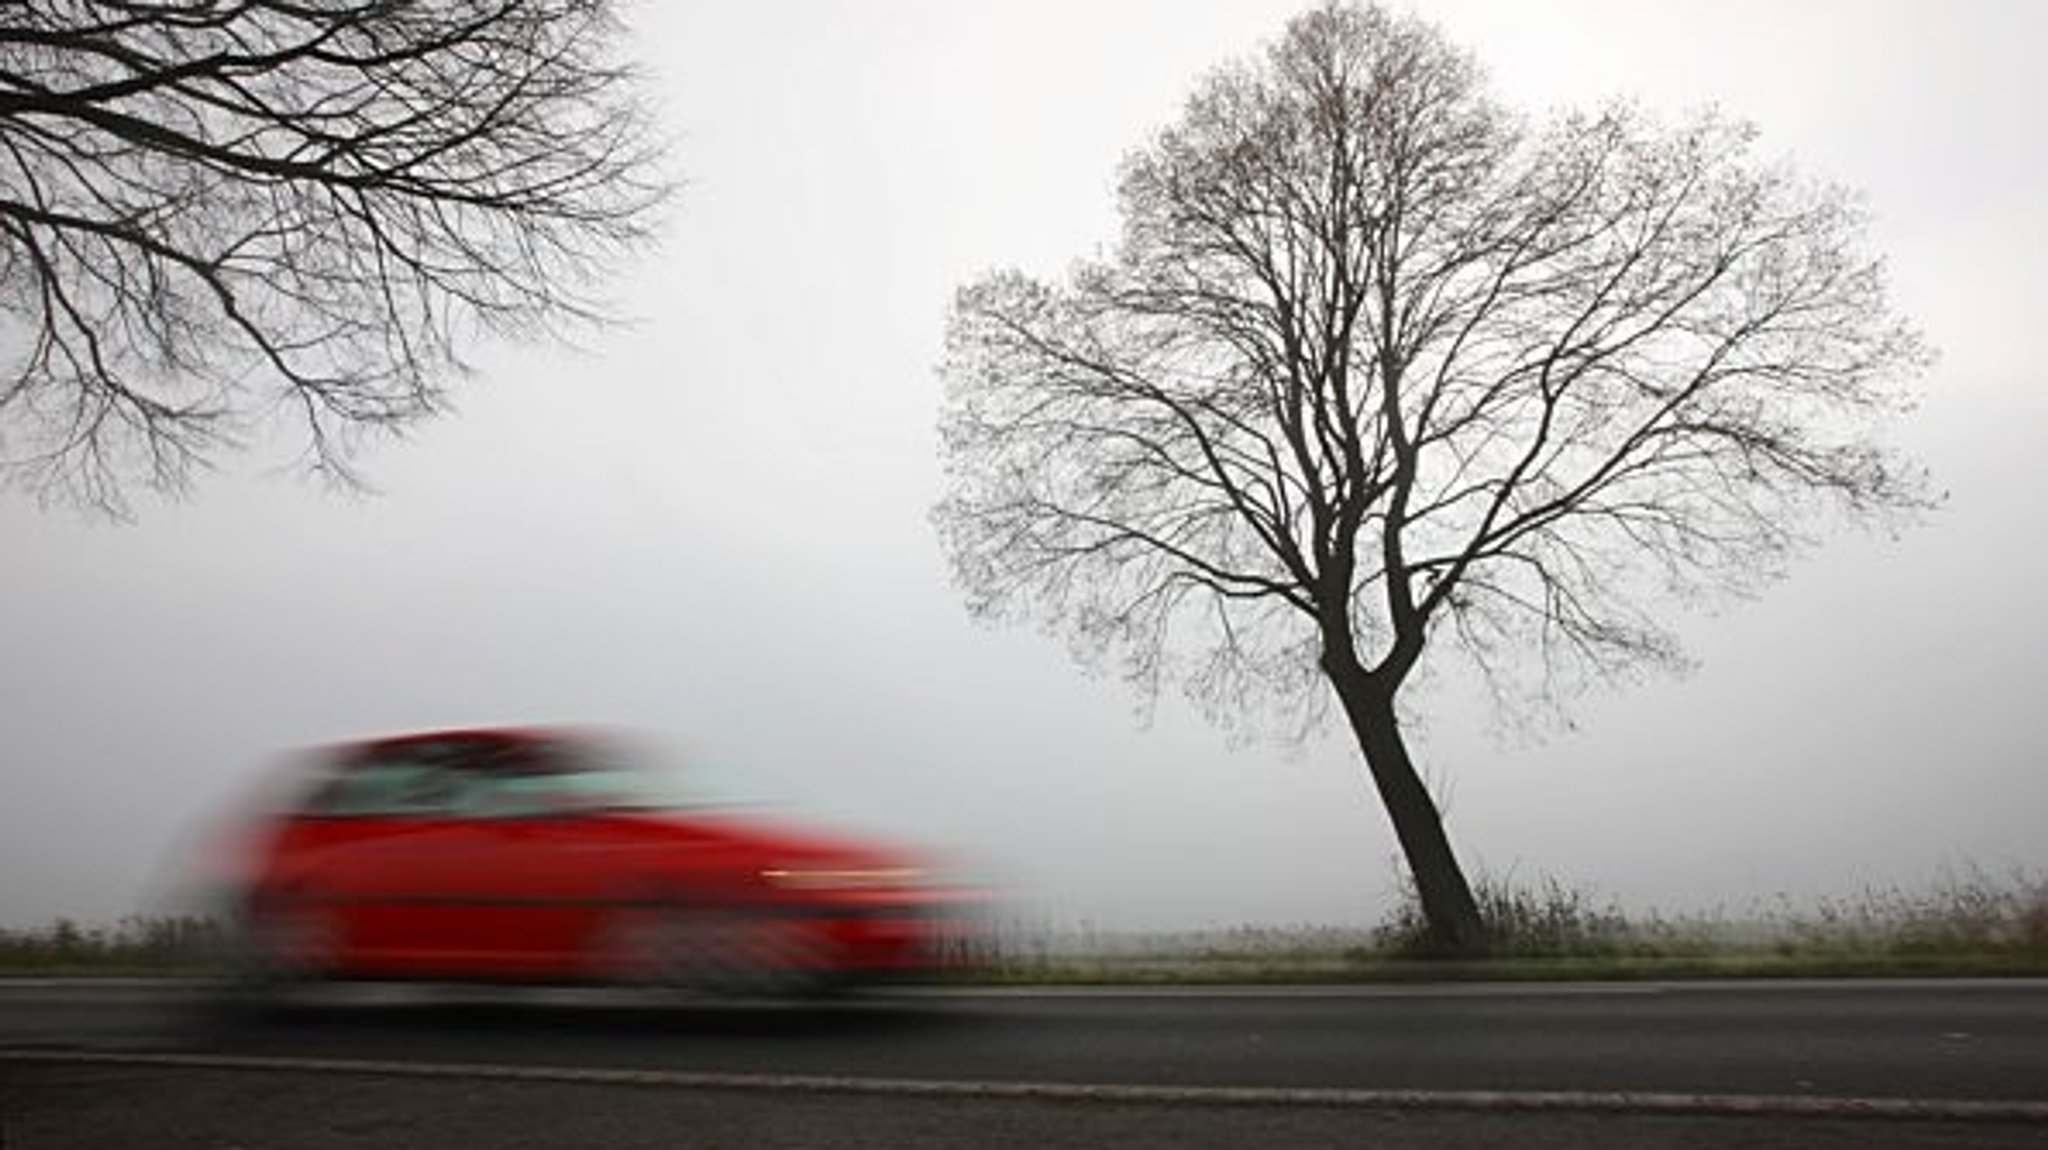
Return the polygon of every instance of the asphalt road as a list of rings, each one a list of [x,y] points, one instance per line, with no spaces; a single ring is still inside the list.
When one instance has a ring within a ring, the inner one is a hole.
[[[373,988],[316,996],[282,1018],[229,1018],[201,1010],[191,989],[148,984],[0,983],[0,1145],[9,1150],[134,1146],[165,1150],[274,1146],[311,1150],[603,1147],[613,1150],[898,1150],[1109,1145],[1204,1150],[1249,1146],[1563,1150],[1888,1147],[1899,1150],[2048,1147],[2048,982],[1319,988],[1276,990],[929,992],[808,1009],[666,1003],[603,994],[438,992],[427,988]]]
[[[1970,1100],[2048,1104],[2048,981],[1552,985],[1184,990],[921,991],[818,1008],[666,1003],[613,995],[359,987],[315,998],[282,1018],[226,1019],[196,1011],[190,989],[146,984],[0,983],[0,1050],[92,1051],[443,1064],[592,1068],[689,1074],[937,1082],[1075,1084],[1118,1087],[1480,1092],[1614,1092],[1752,1097]]]

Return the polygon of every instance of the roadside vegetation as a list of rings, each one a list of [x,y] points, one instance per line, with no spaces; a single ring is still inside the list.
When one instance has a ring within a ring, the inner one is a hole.
[[[217,953],[221,929],[212,919],[197,915],[134,916],[110,926],[85,925],[61,917],[45,928],[33,930],[0,930],[0,974],[21,976],[94,974],[109,975],[149,975],[203,973]]]
[[[1009,920],[984,939],[960,940],[956,956],[974,969],[968,981],[1003,983],[1102,983],[1388,981],[1470,978],[1504,979],[1956,975],[2048,975],[2048,874],[1990,872],[1974,867],[1951,872],[1921,889],[1868,888],[1851,896],[1800,903],[1783,896],[1741,907],[1675,916],[1628,913],[1617,904],[1552,878],[1525,884],[1485,876],[1474,884],[1490,935],[1490,959],[1452,961],[1431,950],[1431,932],[1411,891],[1381,923],[1371,927],[1246,925],[1195,930],[1137,931]],[[104,928],[61,919],[40,930],[0,930],[0,975],[173,975],[206,973],[222,939],[218,923],[201,916],[135,917]]]
[[[1021,928],[1005,933],[992,950],[987,973],[998,982],[1389,981],[1452,978],[1615,978],[2048,974],[2048,875],[1965,868],[1920,889],[1869,888],[1850,896],[1800,903],[1783,896],[1742,907],[1682,915],[1630,914],[1613,902],[1553,879],[1521,884],[1484,876],[1473,885],[1490,935],[1490,959],[1449,961],[1433,950],[1426,921],[1411,891],[1381,923],[1371,928],[1247,926],[1172,932]]]

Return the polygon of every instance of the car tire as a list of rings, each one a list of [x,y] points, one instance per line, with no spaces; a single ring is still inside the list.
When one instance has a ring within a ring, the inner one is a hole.
[[[805,920],[768,909],[709,902],[677,900],[631,910],[620,933],[626,968],[635,981],[659,987],[726,998],[793,998],[813,995],[831,984],[832,955],[822,936]]]
[[[302,896],[254,898],[239,910],[225,936],[220,1004],[236,1013],[278,1013],[288,1007],[295,992],[332,974],[339,941],[338,927],[332,914],[314,899]]]

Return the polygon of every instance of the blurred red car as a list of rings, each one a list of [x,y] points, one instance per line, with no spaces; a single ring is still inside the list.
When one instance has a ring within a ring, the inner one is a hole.
[[[792,994],[939,970],[971,952],[977,916],[975,896],[938,878],[925,861],[898,848],[760,820],[679,794],[673,782],[594,734],[542,729],[477,729],[414,734],[352,744],[319,753],[285,805],[239,838],[229,888],[237,970],[244,986],[359,978],[629,982],[743,994]]]

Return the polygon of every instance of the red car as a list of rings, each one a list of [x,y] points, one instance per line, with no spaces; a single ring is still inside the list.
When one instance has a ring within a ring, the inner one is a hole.
[[[559,730],[481,729],[412,734],[349,745],[320,753],[284,810],[239,839],[230,887],[238,969],[250,985],[342,978],[633,982],[727,993],[788,994],[937,970],[971,950],[977,902],[965,889],[942,882],[920,858],[888,846],[762,821],[678,795],[672,781],[638,763],[605,738]]]

